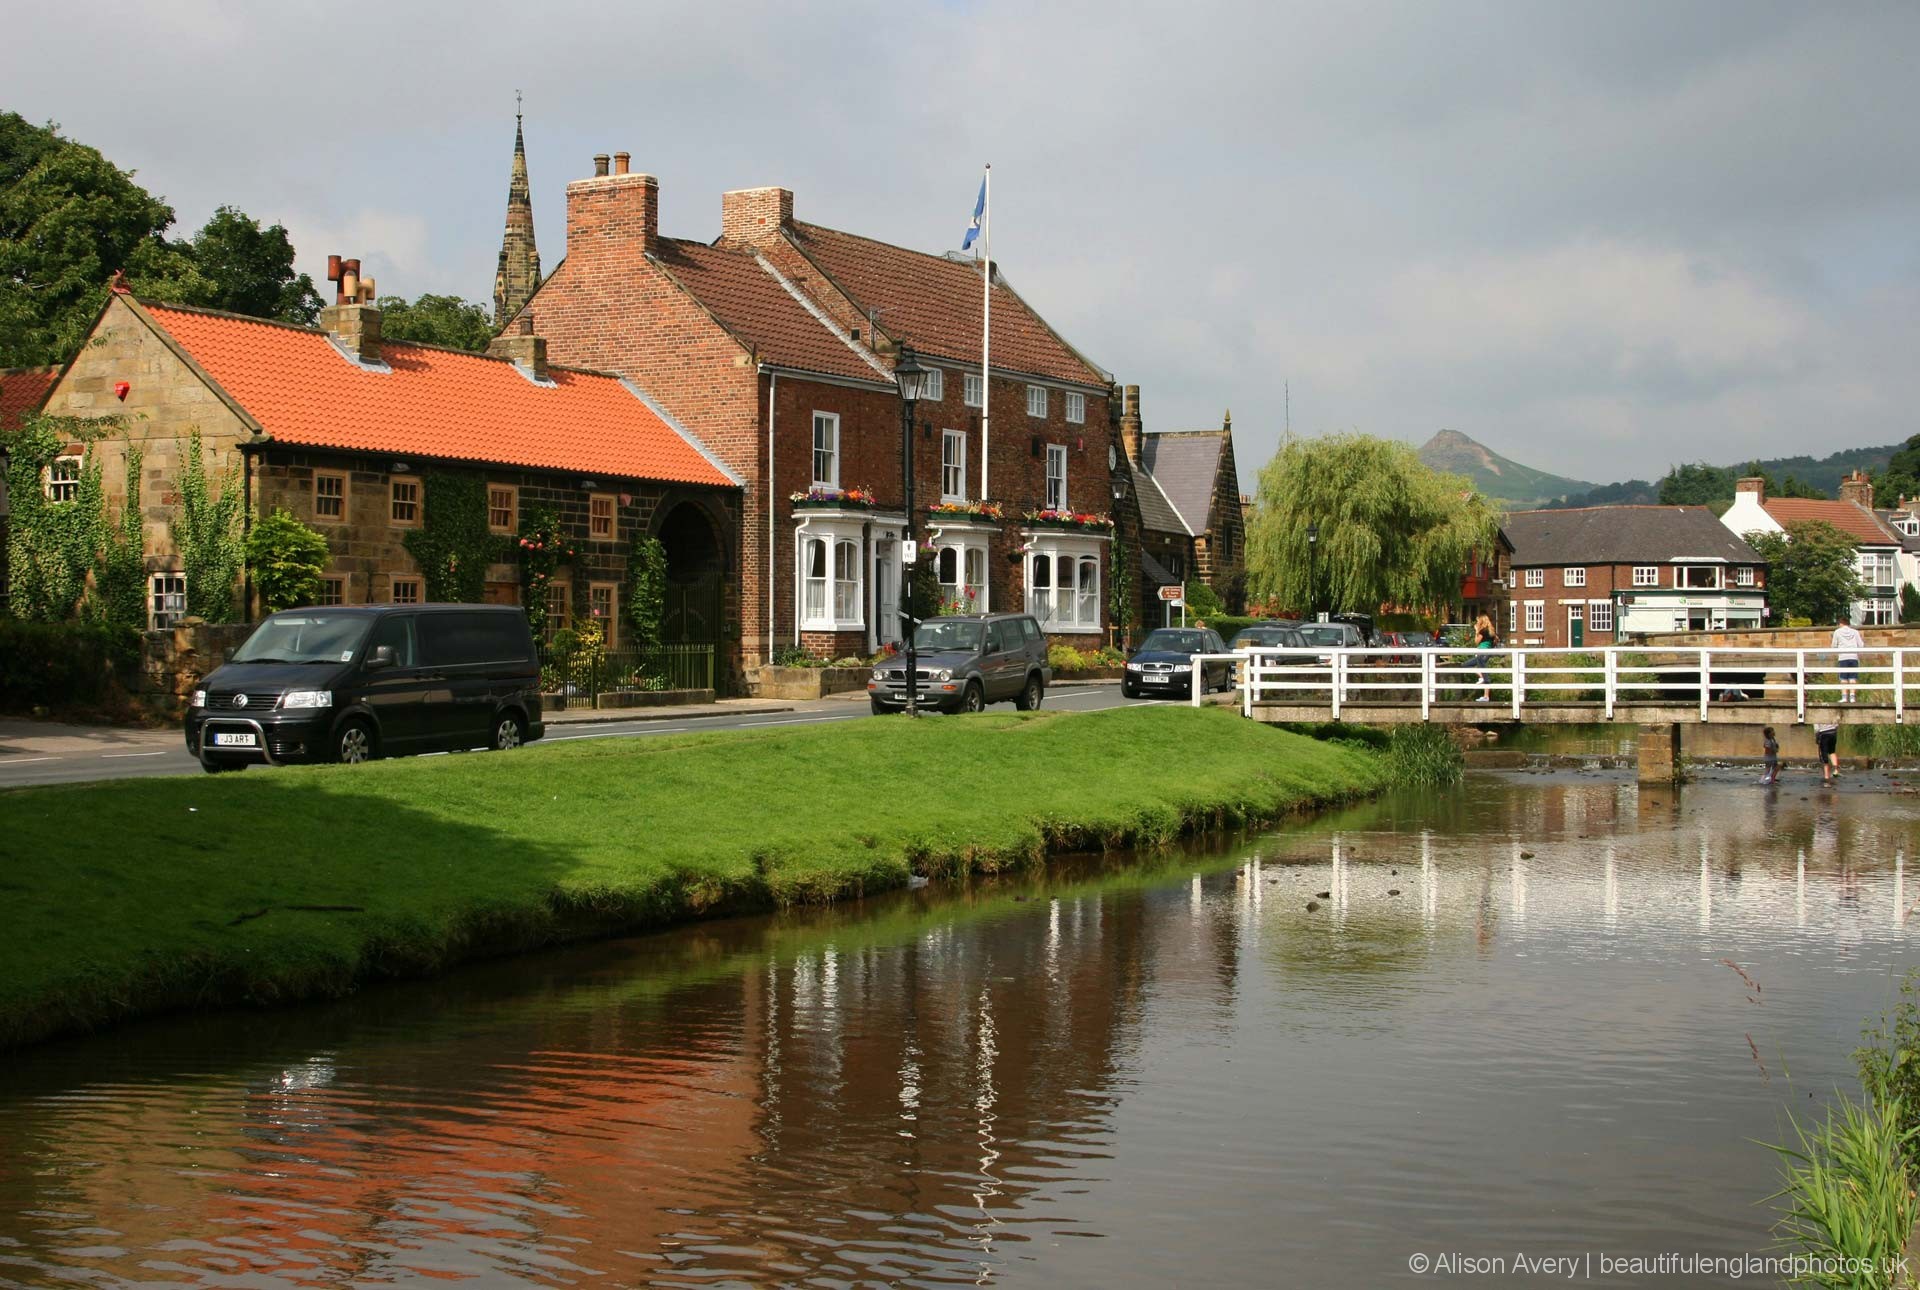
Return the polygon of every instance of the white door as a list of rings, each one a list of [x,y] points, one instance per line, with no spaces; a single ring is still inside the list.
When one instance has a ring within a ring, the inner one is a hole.
[[[898,613],[899,608],[898,545],[893,538],[882,538],[876,543],[875,580],[877,599],[877,637],[882,645],[900,641],[901,635]]]

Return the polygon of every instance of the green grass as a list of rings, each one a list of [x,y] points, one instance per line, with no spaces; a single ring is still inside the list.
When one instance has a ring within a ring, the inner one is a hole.
[[[1786,1202],[1775,1231],[1785,1245],[1815,1262],[1804,1275],[1792,1277],[1793,1284],[1856,1288],[1891,1288],[1906,1281],[1895,1277],[1915,1218],[1915,1199],[1908,1180],[1907,1164],[1914,1130],[1902,1129],[1900,1103],[1858,1102],[1842,1093],[1825,1121],[1810,1130],[1793,1120],[1794,1143],[1773,1148],[1783,1161],[1784,1186],[1774,1199]],[[1821,1266],[1833,1260],[1838,1267]]]
[[[722,913],[844,898],[904,884],[910,873],[953,874],[1034,863],[1050,852],[1160,844],[1198,828],[1247,824],[1384,786],[1382,760],[1357,748],[1302,739],[1217,710],[1169,706],[1093,713],[863,721],[809,728],[585,741],[506,755],[481,754],[192,779],[145,779],[0,793],[0,1046],[178,1007],[272,1002],[339,994],[370,978],[425,974],[469,958]]]

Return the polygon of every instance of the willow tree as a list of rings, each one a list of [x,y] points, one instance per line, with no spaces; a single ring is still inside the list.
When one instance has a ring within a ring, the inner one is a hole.
[[[1247,540],[1247,571],[1251,596],[1302,612],[1321,610],[1374,613],[1386,605],[1426,609],[1456,603],[1462,577],[1474,554],[1492,551],[1498,532],[1499,515],[1464,477],[1433,470],[1420,462],[1412,446],[1356,433],[1309,440],[1288,437],[1259,476],[1257,504]]]

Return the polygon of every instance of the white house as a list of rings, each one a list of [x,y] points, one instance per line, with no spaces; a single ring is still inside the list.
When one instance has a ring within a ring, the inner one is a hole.
[[[1766,497],[1764,481],[1756,476],[1737,480],[1735,501],[1720,520],[1737,535],[1784,532],[1792,524],[1818,520],[1830,524],[1854,540],[1863,597],[1851,606],[1850,617],[1857,626],[1898,622],[1900,586],[1913,581],[1912,557],[1903,557],[1903,533],[1873,509],[1873,487],[1862,472],[1855,471],[1840,483],[1840,500]]]

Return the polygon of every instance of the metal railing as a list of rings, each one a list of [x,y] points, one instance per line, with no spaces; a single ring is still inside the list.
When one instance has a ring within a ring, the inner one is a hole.
[[[1847,703],[1889,712],[1895,722],[1903,721],[1910,688],[1920,697],[1920,677],[1908,666],[1905,649],[1865,647],[1846,653],[1857,661],[1848,666],[1837,649],[1733,648],[1500,648],[1486,649],[1381,647],[1341,649],[1255,649],[1196,656],[1189,702],[1200,704],[1204,662],[1234,661],[1243,712],[1250,717],[1255,706],[1324,706],[1336,720],[1347,706],[1417,705],[1426,720],[1437,705],[1482,708],[1520,718],[1529,706],[1593,706],[1599,719],[1611,720],[1620,706],[1688,706],[1705,722],[1713,706],[1765,702],[1792,706],[1796,720],[1804,720],[1808,706]]]
[[[565,655],[548,654],[541,659],[541,688],[557,707],[598,707],[603,696],[620,692],[713,689],[716,647],[711,644],[669,644],[643,650],[618,650],[593,653],[580,649]]]

